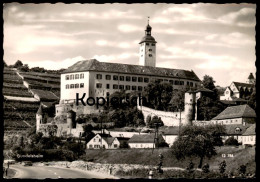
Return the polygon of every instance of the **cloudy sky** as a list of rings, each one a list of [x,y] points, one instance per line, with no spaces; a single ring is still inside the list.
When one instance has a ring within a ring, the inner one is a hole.
[[[216,85],[227,86],[233,81],[245,82],[250,72],[256,73],[255,63],[256,59],[255,52],[255,16],[256,4],[225,4],[221,5],[213,4],[102,4],[35,4],[23,4],[11,3],[4,6],[4,59],[8,65],[13,64],[19,59],[30,67],[44,67],[48,69],[55,69],[66,68],[80,60],[95,58],[100,61],[130,64],[139,64],[139,43],[144,35],[144,30],[147,24],[147,17],[150,16],[150,24],[152,28],[152,34],[157,42],[157,66],[170,68],[192,70],[202,79],[205,74],[212,76],[216,82]]]

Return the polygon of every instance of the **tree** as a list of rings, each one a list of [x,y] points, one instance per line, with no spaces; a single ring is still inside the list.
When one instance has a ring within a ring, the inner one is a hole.
[[[143,96],[148,99],[148,103],[144,103],[145,106],[151,107],[158,110],[162,110],[166,111],[169,105],[168,105],[171,99],[173,90],[172,86],[170,83],[166,83],[164,82],[160,83],[159,81],[154,81],[156,82],[150,82],[145,89],[143,93]]]
[[[174,90],[173,89],[172,96],[170,103],[170,111],[179,111],[179,109],[184,110],[184,104],[185,96],[185,92],[186,92],[190,89],[187,87],[183,87],[185,88],[182,88],[178,90]]]
[[[214,78],[208,75],[205,75],[203,78],[202,83],[203,87],[207,88],[208,89],[213,91],[212,98],[215,100],[217,100],[219,96],[218,97],[218,92],[217,88],[216,88],[214,83],[215,83],[214,79],[212,79]]]
[[[24,65],[19,67],[19,70],[24,72],[28,72],[29,70],[28,64],[24,64]]]
[[[23,66],[23,63],[19,60],[18,59],[14,65],[15,68],[19,68],[19,67]]]
[[[154,128],[155,127],[155,123],[159,123],[160,126],[164,126],[164,124],[160,117],[156,116],[154,116],[148,124],[147,122],[147,126],[151,128]]]
[[[31,71],[36,72],[42,72],[42,73],[46,71],[44,68],[37,67],[33,67],[32,69],[31,67]]]
[[[51,124],[53,125],[49,125],[48,124],[47,129],[48,136],[52,137],[56,135],[57,133],[58,126],[54,124],[55,125]]]
[[[174,143],[172,149],[173,147],[173,153],[178,160],[184,159],[186,157],[190,157],[194,156],[195,157],[199,157],[200,161],[198,167],[199,168],[203,167],[202,166],[203,161],[205,157],[210,158],[215,155],[216,155],[216,151],[214,147],[215,142],[214,136],[212,136],[212,133],[208,126],[183,126],[180,135]]]
[[[238,146],[239,144],[237,140],[233,137],[229,137],[225,142],[225,145],[231,145]]]
[[[213,99],[212,97],[206,96],[202,96],[199,100],[198,98],[197,105],[198,110],[197,112],[198,114],[197,119],[199,120],[203,120],[208,121],[212,119],[212,118],[216,116],[225,109],[225,107],[222,103],[217,100]]]
[[[209,125],[207,126],[207,130],[209,133],[213,138],[213,145],[216,146],[223,146],[222,136],[226,134],[226,128],[222,125],[216,124],[218,125]]]
[[[207,75],[206,74],[203,78],[202,83],[204,87],[210,90],[212,90],[216,88],[214,84],[215,82],[211,76]]]
[[[109,120],[113,122],[114,122],[116,128],[117,127],[124,127],[126,123],[125,122],[126,118],[124,112],[125,111],[120,110],[116,110],[110,115]]]

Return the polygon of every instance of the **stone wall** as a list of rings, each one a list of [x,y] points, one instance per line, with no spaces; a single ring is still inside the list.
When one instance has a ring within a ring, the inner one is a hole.
[[[89,162],[81,161],[77,161],[69,162],[65,161],[62,161],[58,162],[45,162],[43,163],[37,162],[32,165],[39,166],[43,166],[45,165],[59,167],[66,167],[78,169],[86,171],[89,171],[103,173],[102,176],[104,175],[104,177],[109,178],[114,177],[111,175],[115,175],[117,171],[121,170],[126,171],[128,171],[132,169],[148,169],[156,167],[154,166],[147,165],[129,164],[105,164]]]
[[[185,112],[181,112],[181,115],[180,112],[170,112],[160,111],[143,106],[137,106],[138,110],[141,110],[144,116],[144,120],[146,123],[146,118],[150,115],[151,117],[156,116],[161,117],[161,119],[163,122],[165,126],[179,126],[180,120],[180,114],[181,116],[181,123],[183,123],[185,118],[184,113]]]

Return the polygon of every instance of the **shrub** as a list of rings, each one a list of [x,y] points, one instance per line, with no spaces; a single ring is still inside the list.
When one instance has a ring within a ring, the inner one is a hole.
[[[240,165],[240,167],[238,169],[238,173],[242,176],[244,176],[246,172],[246,166],[244,165]]]
[[[231,145],[238,146],[239,145],[237,140],[233,137],[229,137],[225,142],[225,145]]]
[[[194,164],[191,160],[190,162],[186,168],[186,170],[190,173],[194,172]]]
[[[203,165],[202,169],[204,173],[208,173],[209,171],[209,164],[207,163]]]
[[[226,164],[225,160],[223,161],[219,164],[219,171],[222,175],[225,171],[226,169]]]

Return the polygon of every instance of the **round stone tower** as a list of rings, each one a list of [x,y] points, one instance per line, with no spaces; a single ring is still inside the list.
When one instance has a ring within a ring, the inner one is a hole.
[[[40,126],[42,124],[43,118],[43,113],[41,105],[40,106],[36,114],[36,132],[39,132]]]
[[[195,92],[189,91],[185,93],[185,107],[184,111],[185,119],[183,124],[186,125],[192,125],[192,121],[194,117],[194,113],[195,99],[196,99],[195,96],[196,96]]]
[[[70,135],[71,133],[71,129],[76,128],[75,116],[75,112],[71,110],[67,112],[67,124],[69,132]]]

